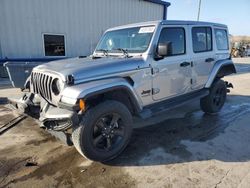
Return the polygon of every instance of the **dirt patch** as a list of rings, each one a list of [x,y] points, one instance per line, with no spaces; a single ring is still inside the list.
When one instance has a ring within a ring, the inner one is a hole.
[[[10,130],[0,137],[0,142],[4,145],[0,149],[0,187],[29,187],[32,185],[36,185],[36,187],[43,187],[47,185],[50,187],[73,187],[77,186],[92,187],[132,187],[136,184],[134,179],[129,176],[123,169],[98,163],[93,163],[88,161],[78,154],[74,147],[69,147],[64,145],[54,137],[42,129],[41,130],[32,119],[28,118],[20,123],[19,125]],[[6,122],[14,117],[12,112],[1,106],[0,111],[5,113],[1,122]],[[36,164],[34,165],[26,165],[28,164]],[[5,141],[7,138],[8,142]]]
[[[39,183],[42,185],[53,185],[53,187],[74,187],[77,185],[84,185],[84,187],[127,187],[127,186],[131,187],[135,185],[135,181],[126,173],[123,172],[123,170],[115,167],[111,167],[98,163],[93,163],[88,166],[83,166],[81,165],[84,160],[76,151],[73,147],[65,153],[59,156],[51,157],[46,163],[42,163],[36,162],[37,165],[31,166],[26,166],[28,160],[30,161],[32,157],[22,158],[18,158],[8,159],[6,158],[0,159],[1,164],[1,174],[0,183],[1,187],[28,187],[34,183]],[[50,151],[50,155],[51,154],[59,150]],[[39,162],[39,156],[37,156],[38,160]]]

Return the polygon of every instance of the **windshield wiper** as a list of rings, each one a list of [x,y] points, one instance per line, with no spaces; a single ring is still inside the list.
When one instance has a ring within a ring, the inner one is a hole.
[[[109,56],[108,51],[108,50],[103,49],[99,49],[95,51],[103,52],[104,56],[107,57]],[[104,57],[103,56],[92,55],[92,59],[96,59]]]
[[[128,53],[128,50],[126,49],[120,48],[115,49],[113,50],[121,51],[124,55],[124,56],[128,58],[129,57],[130,57]]]
[[[108,51],[109,50],[101,49],[96,50],[102,52],[103,52],[104,56],[109,56]]]

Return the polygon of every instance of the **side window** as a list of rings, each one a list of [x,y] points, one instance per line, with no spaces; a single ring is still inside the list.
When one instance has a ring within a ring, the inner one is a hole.
[[[228,40],[227,31],[223,29],[216,29],[214,30],[215,32],[215,36],[217,49],[220,50],[228,50],[229,48],[229,44]]]
[[[210,51],[212,50],[212,31],[210,27],[196,27],[192,28],[192,35],[193,47],[193,51],[196,53]]]
[[[65,42],[64,35],[58,35],[44,34],[44,46],[45,56],[65,56]]]
[[[163,29],[162,29],[159,40],[159,43],[170,43],[171,48],[170,51],[171,56],[185,54],[186,51],[185,46],[185,32],[184,28],[165,28]]]

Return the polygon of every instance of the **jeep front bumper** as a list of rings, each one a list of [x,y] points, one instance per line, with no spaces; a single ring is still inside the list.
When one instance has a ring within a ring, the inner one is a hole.
[[[19,112],[20,113],[24,113],[36,119],[38,119],[41,124],[41,127],[44,127],[49,130],[58,131],[65,131],[75,125],[79,125],[79,120],[77,112],[72,110],[56,107],[44,101],[39,104],[35,104],[33,100],[34,100],[34,94],[26,94],[19,100],[10,100],[10,102]]]

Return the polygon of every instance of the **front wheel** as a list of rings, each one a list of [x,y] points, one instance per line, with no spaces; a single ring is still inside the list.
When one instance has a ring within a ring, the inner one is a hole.
[[[219,112],[223,106],[225,102],[227,94],[227,90],[225,82],[222,80],[218,80],[214,82],[210,89],[209,95],[201,99],[200,104],[201,108],[205,113],[212,114]]]
[[[132,132],[132,116],[130,112],[125,105],[119,102],[115,101],[106,101],[92,108],[85,113],[81,122],[79,126],[73,128],[72,139],[75,146],[79,153],[85,157],[91,160],[103,162],[108,161],[118,156],[125,148],[129,142]]]

